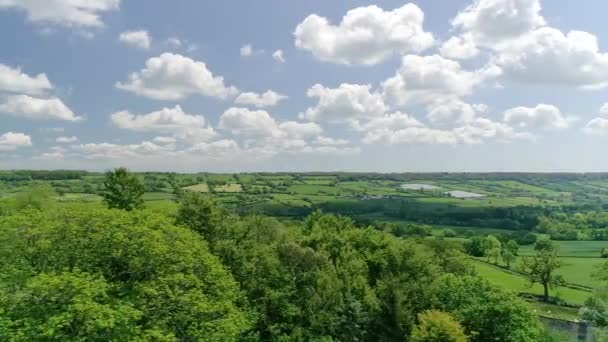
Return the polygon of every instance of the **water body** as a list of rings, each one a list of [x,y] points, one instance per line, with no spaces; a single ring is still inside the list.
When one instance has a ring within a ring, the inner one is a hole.
[[[401,188],[407,190],[430,190],[439,189],[440,187],[428,184],[404,184],[400,185]]]
[[[486,195],[470,192],[458,190],[453,190],[451,191],[444,192],[454,198],[481,198],[486,197]]]

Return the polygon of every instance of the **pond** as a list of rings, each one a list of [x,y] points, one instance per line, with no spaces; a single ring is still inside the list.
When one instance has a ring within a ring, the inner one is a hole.
[[[458,198],[479,198],[486,197],[486,195],[466,191],[456,190],[451,190],[453,191],[448,191],[444,193],[447,194],[451,197]]]

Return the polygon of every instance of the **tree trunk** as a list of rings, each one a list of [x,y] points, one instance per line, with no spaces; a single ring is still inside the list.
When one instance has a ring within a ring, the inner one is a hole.
[[[549,301],[549,289],[548,284],[544,283],[546,284],[543,284],[544,290],[544,301],[547,302]]]

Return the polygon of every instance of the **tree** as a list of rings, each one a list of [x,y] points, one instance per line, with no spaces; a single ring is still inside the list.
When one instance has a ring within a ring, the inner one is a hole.
[[[487,260],[489,263],[490,259],[490,258],[494,258],[494,263],[497,264],[501,253],[501,245],[500,241],[496,237],[492,235],[488,235],[485,239],[485,255],[487,256]]]
[[[415,328],[412,334],[410,341],[415,342],[467,342],[468,338],[459,322],[451,315],[445,312],[429,310],[418,315],[419,324]]]
[[[538,252],[545,251],[551,251],[555,249],[555,247],[550,239],[546,238],[542,238],[542,239],[537,240],[534,247],[534,250]]]
[[[67,205],[52,211],[25,211],[2,219],[0,226],[0,272],[2,276],[0,284],[0,341],[13,341],[234,341],[251,326],[238,285],[216,256],[211,254],[202,238],[189,229],[174,226],[171,218],[144,210],[130,211],[118,211],[79,205]]]
[[[142,182],[138,179],[136,175],[131,174],[126,168],[119,168],[108,172],[107,171],[104,182],[104,191],[102,195],[109,208],[114,208],[129,211],[142,208],[144,203],[142,196],[145,192],[145,187]]]
[[[507,266],[507,268],[511,268],[511,263],[515,260],[517,255],[518,255],[519,246],[516,241],[512,240],[509,240],[502,250],[502,257]]]
[[[556,271],[562,266],[562,262],[558,258],[556,249],[540,249],[542,250],[537,250],[536,255],[532,257],[523,258],[520,267],[520,271],[526,273],[531,285],[538,283],[542,285],[544,290],[543,295],[543,299],[546,303],[549,299],[549,289],[553,287],[563,285],[565,282],[561,275],[556,274]]]
[[[458,276],[451,273],[437,278],[431,288],[433,308],[445,312],[450,312],[463,327],[469,336],[471,342],[504,341],[518,342],[541,341],[542,327],[537,315],[532,312],[521,300],[511,293],[494,287],[482,278],[473,276]]]
[[[188,191],[185,192],[179,207],[176,220],[177,224],[186,226],[202,236],[213,245],[215,241],[219,236],[221,230],[227,223],[226,221],[229,217],[228,213],[222,208],[216,205],[214,201],[210,197],[197,192]]]
[[[46,184],[38,184],[33,186],[18,194],[15,199],[15,207],[17,210],[30,209],[36,209],[40,210],[52,207],[56,203],[55,198],[57,194],[50,185]]]

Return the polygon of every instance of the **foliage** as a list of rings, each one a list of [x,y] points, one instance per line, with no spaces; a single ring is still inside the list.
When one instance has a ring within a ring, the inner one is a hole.
[[[51,208],[55,203],[56,192],[47,184],[37,184],[20,193],[16,196],[14,204],[16,210],[31,209],[37,209],[39,210],[47,208]]]
[[[537,251],[536,255],[532,257],[523,258],[519,270],[526,274],[531,284],[539,283],[543,286],[544,294],[543,298],[545,302],[549,300],[549,289],[553,287],[563,285],[565,282],[563,276],[556,273],[556,271],[562,266],[562,262],[558,259],[556,250],[552,247],[550,248],[545,245],[540,245],[540,248],[535,248]]]
[[[209,253],[203,240],[194,233],[182,228],[174,227],[168,219],[160,215],[138,211],[130,212],[100,209],[89,206],[71,206],[61,210],[49,212],[25,211],[0,221],[1,238],[0,295],[2,310],[0,314],[0,339],[9,340],[16,336],[23,336],[22,340],[45,340],[44,336],[58,336],[57,340],[149,340],[146,336],[156,336],[158,341],[193,340],[222,341],[233,339],[248,327],[248,318],[240,303],[241,299],[237,285],[215,256]]]
[[[107,172],[105,176],[103,197],[105,202],[111,210],[113,208],[129,211],[143,207],[144,203],[142,197],[145,191],[145,187],[136,175],[131,174],[126,168],[118,168],[117,169]]]
[[[466,333],[470,336],[470,341],[475,342],[498,341],[517,342],[540,341],[542,337],[542,327],[536,316],[519,300],[510,293],[499,290],[493,287],[486,281],[474,276],[459,276],[448,274],[436,279],[432,287],[434,308],[446,312],[451,312],[464,328]]]
[[[448,313],[437,311],[426,311],[418,315],[418,319],[419,323],[414,330],[410,340],[413,342],[467,342],[468,338],[460,324]]]

